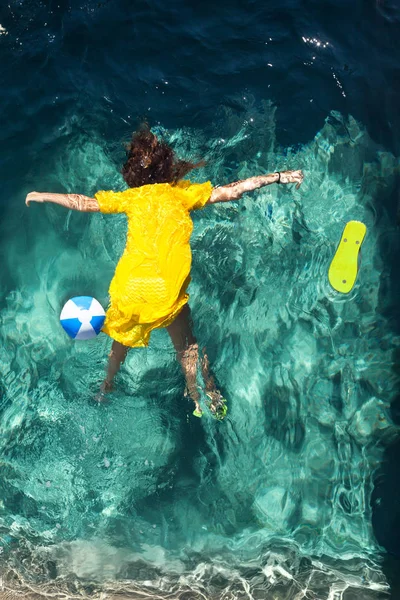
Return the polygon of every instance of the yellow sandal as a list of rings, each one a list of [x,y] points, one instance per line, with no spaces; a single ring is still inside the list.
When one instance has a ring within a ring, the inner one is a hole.
[[[337,291],[345,294],[351,291],[355,283],[359,268],[359,252],[366,233],[366,227],[362,222],[356,221],[351,221],[346,224],[338,247],[330,265],[328,275],[329,281],[332,287]]]
[[[210,392],[206,392],[207,397],[210,399],[210,402],[207,402],[207,405],[213,417],[218,420],[223,420],[227,414],[228,408],[226,404],[226,400],[219,394],[216,404],[211,393]]]

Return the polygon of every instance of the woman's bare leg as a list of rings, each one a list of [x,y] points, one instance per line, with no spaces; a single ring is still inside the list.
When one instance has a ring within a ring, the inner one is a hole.
[[[111,351],[109,355],[109,359],[106,378],[101,387],[101,391],[104,392],[110,391],[112,388],[112,384],[114,377],[119,370],[121,365],[124,361],[126,357],[129,347],[125,346],[122,344],[114,340],[112,346]]]
[[[216,385],[214,377],[210,372],[209,367],[209,361],[208,356],[204,347],[203,349],[201,363],[203,379],[206,387],[206,392],[211,392],[211,393],[216,391]]]
[[[167,329],[177,353],[177,358],[181,365],[185,376],[188,392],[196,407],[197,416],[201,416],[202,412],[199,403],[200,396],[198,391],[196,378],[197,374],[197,366],[199,358],[199,350],[197,341],[193,333],[192,328],[190,309],[187,303],[172,324],[167,327]],[[206,394],[211,399],[210,408],[216,415],[222,404],[222,397],[216,386],[214,378],[209,371],[209,361],[204,348],[203,350],[203,357],[201,362]]]
[[[210,401],[209,405],[208,405],[211,411],[217,419],[221,420],[227,415],[227,409],[226,402],[216,385],[216,381],[209,368],[209,360],[204,347],[203,349],[203,355],[201,361],[202,375],[205,386],[205,391]]]
[[[197,413],[200,417],[202,413],[199,403],[200,396],[197,387],[196,376],[197,372],[198,352],[198,346],[197,341],[192,331],[190,313],[190,307],[186,304],[182,310],[171,324],[167,328],[175,349],[177,358],[180,363],[185,376],[187,389],[189,395],[195,404]]]

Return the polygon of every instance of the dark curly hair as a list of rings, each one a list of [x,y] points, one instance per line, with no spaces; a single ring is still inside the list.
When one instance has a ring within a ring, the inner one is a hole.
[[[127,146],[127,159],[121,171],[125,181],[129,187],[137,187],[148,184],[161,183],[176,183],[186,175],[190,170],[205,165],[204,161],[193,163],[178,159],[170,146],[165,142],[161,141],[152,133],[148,124],[144,123],[140,127],[132,136],[132,141]]]

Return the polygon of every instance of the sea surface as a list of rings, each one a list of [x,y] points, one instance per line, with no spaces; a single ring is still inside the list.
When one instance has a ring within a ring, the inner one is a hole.
[[[400,6],[396,0],[147,1],[7,0],[0,7],[0,598],[106,599],[257,600],[374,600],[400,597],[399,370],[400,344],[399,294]],[[59,313],[66,300],[75,295],[93,295],[106,307],[108,286],[125,241],[124,216],[75,213],[51,204],[24,206],[28,191],[77,192],[92,196],[98,189],[125,189],[120,170],[131,133],[143,119],[184,158],[207,160],[192,179],[221,184],[280,169],[304,169],[305,179],[301,188],[272,185],[231,204],[211,206],[194,214],[192,282],[189,291],[195,331],[202,348],[206,348],[229,407],[228,419],[218,423],[206,412],[201,420],[192,416],[193,407],[184,395],[184,381],[165,330],[154,331],[149,348],[131,350],[106,405],[93,402],[104,373],[111,342],[105,335],[80,344],[69,339],[59,325]],[[344,296],[331,289],[326,274],[346,222],[356,218],[367,225],[359,276],[352,292]]]

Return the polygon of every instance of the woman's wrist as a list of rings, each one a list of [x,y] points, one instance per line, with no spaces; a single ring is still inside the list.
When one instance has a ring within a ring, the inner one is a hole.
[[[257,184],[254,189],[275,183],[279,183],[280,176],[280,172],[274,172],[265,175],[257,176],[254,177],[249,179],[248,181],[253,181],[257,183]]]

